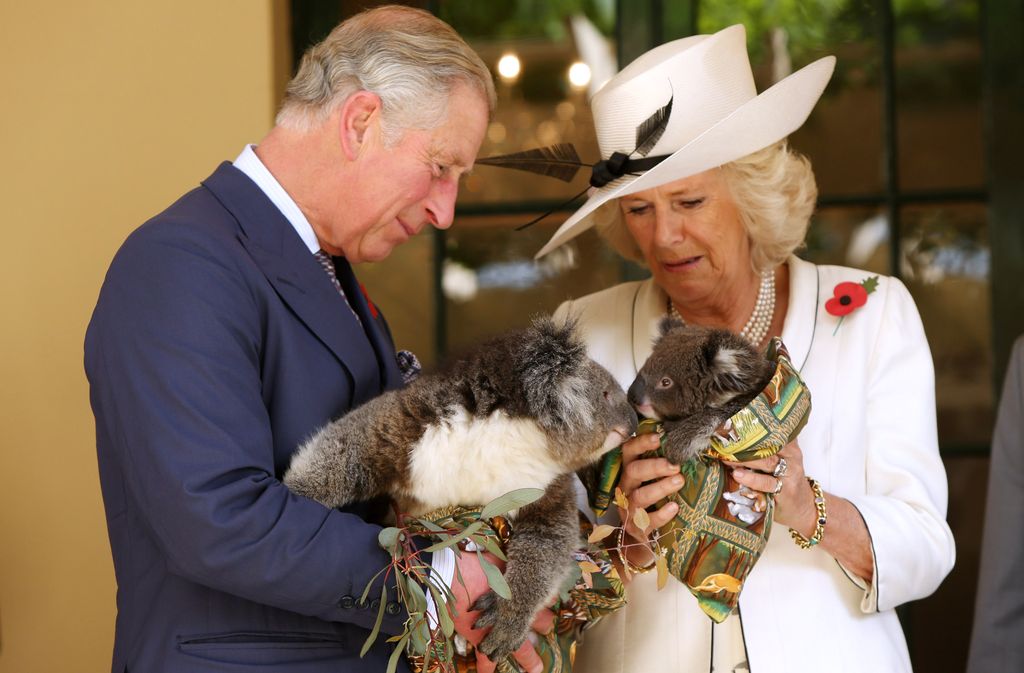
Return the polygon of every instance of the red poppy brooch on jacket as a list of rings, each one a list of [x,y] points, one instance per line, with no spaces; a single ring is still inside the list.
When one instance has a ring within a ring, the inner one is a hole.
[[[841,282],[836,285],[833,292],[834,296],[825,302],[825,309],[830,314],[840,318],[833,333],[834,336],[846,316],[866,303],[869,294],[876,290],[878,283],[878,276],[871,276],[860,283],[848,282]]]
[[[374,304],[371,300],[364,285],[360,283],[360,289],[366,301],[367,305],[372,317],[375,319],[379,317],[379,312]]]

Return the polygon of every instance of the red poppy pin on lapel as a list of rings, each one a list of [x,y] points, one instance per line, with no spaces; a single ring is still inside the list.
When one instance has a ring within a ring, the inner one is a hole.
[[[371,300],[368,294],[364,285],[360,284],[360,289],[367,303],[371,315],[374,319],[378,318],[379,314],[378,310],[374,304]]]
[[[832,335],[835,335],[846,316],[866,303],[868,295],[876,290],[878,283],[878,275],[867,278],[860,283],[848,282],[841,282],[834,287],[834,296],[825,302],[825,309],[830,314],[840,318]]]

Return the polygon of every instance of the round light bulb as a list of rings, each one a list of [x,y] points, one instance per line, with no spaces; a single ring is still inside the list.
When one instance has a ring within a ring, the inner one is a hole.
[[[521,68],[521,63],[518,57],[514,54],[509,53],[502,56],[497,65],[499,75],[504,79],[509,80],[514,80],[520,74]]]
[[[579,89],[587,86],[591,79],[591,70],[585,63],[577,61],[570,66],[568,73],[568,77],[571,84]]]

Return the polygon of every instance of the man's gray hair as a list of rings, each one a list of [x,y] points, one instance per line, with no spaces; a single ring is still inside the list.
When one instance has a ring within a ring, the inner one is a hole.
[[[442,122],[453,88],[459,83],[479,92],[493,113],[496,100],[492,76],[481,59],[450,26],[426,11],[395,5],[389,5],[362,12],[341,23],[321,42],[309,48],[303,56],[297,73],[287,86],[285,98],[276,120],[280,126],[305,131],[322,124],[333,111],[359,90],[375,93],[382,102],[382,125],[385,143],[394,144],[407,129],[432,129]]]

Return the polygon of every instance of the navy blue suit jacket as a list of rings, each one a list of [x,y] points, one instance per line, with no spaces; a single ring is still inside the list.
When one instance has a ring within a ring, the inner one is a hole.
[[[358,602],[364,588],[390,559],[376,544],[379,527],[366,523],[366,509],[332,510],[289,492],[280,481],[295,448],[318,427],[402,381],[386,324],[369,309],[348,264],[336,259],[340,279],[366,330],[357,322],[289,222],[247,176],[226,162],[198,187],[130,235],[112,261],[86,335],[85,361],[96,424],[99,468],[118,589],[113,671],[194,673],[248,671],[252,667],[290,673],[384,670],[391,648],[382,636],[363,660],[357,654],[375,619],[383,581],[378,577],[365,605]],[[397,633],[405,617],[389,585],[383,632]]]

